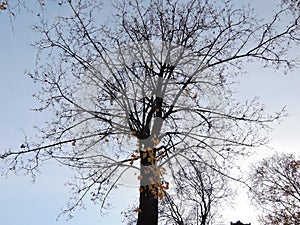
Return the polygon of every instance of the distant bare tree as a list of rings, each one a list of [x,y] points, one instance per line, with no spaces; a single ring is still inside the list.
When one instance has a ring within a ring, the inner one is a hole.
[[[265,159],[259,163],[253,166],[251,177],[252,185],[252,190],[251,195],[255,204],[259,209],[263,209],[260,220],[261,220],[261,224],[268,225],[275,225],[300,224],[300,159],[296,159],[295,155],[289,154],[283,154],[279,155],[278,154]]]
[[[222,206],[226,205],[223,203],[230,203],[234,195],[233,189],[229,187],[228,178],[221,174],[209,165],[205,165],[204,163],[195,162],[191,159],[189,168],[185,167],[180,168],[177,175],[176,186],[177,188],[175,192],[169,194],[167,193],[165,198],[161,201],[160,206],[159,217],[162,224],[193,225],[193,224],[206,225],[218,224],[223,219],[221,216]]]
[[[292,11],[296,10],[297,11],[299,12],[300,6],[300,2],[297,0],[281,0],[283,4],[288,5],[291,7]]]
[[[139,171],[140,189],[137,225],[154,225],[158,223],[158,203],[167,190],[167,183],[185,193],[194,183],[181,184],[182,167],[187,169],[186,175],[194,174],[199,177],[198,168],[205,166],[227,176],[227,168],[234,166],[235,159],[242,155],[247,155],[246,147],[255,147],[265,144],[267,140],[265,133],[269,128],[269,124],[284,115],[283,110],[270,116],[256,99],[242,103],[235,101],[231,89],[231,82],[247,62],[255,60],[261,61],[264,66],[289,69],[295,65],[294,59],[289,56],[289,49],[298,43],[299,19],[295,13],[283,22],[279,20],[288,13],[290,8],[279,8],[270,22],[260,21],[250,7],[235,7],[227,0],[216,3],[204,0],[183,1],[179,0],[148,0],[114,1],[113,20],[109,20],[107,24],[100,24],[101,6],[97,1],[81,0],[63,0],[54,2],[60,10],[55,11],[55,6],[51,7],[58,15],[52,20],[47,11],[41,18],[41,23],[33,28],[43,36],[35,45],[38,50],[37,70],[30,75],[34,81],[41,83],[42,91],[36,95],[42,105],[37,111],[49,110],[54,114],[44,128],[39,129],[39,139],[34,142],[24,140],[20,150],[7,150],[0,155],[8,164],[8,169],[13,170],[25,169],[28,173],[34,173],[44,161],[53,159],[61,164],[74,169],[76,179],[72,182],[74,194],[66,212],[72,213],[75,208],[81,205],[84,198],[91,195],[91,199],[105,208],[109,194],[119,185],[123,175],[129,171],[135,170]]]

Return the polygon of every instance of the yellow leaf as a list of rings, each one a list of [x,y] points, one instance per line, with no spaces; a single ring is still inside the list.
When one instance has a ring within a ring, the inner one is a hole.
[[[150,65],[150,69],[153,70],[154,69],[154,65],[152,61],[151,61]]]
[[[149,180],[152,185],[151,186],[155,184],[154,178],[152,177],[150,177]],[[150,187],[149,188],[151,191]],[[152,186],[152,188],[153,188],[153,187]]]
[[[138,176],[138,180],[140,180],[144,177],[141,175],[140,175]]]
[[[146,158],[147,157],[147,153],[143,153],[142,156],[144,158]]]
[[[185,94],[186,97],[189,96],[191,89],[189,88],[187,88]]]
[[[8,8],[4,6],[2,2],[2,5],[0,5],[0,10],[6,10]]]
[[[169,189],[169,182],[166,182],[166,184],[165,189]]]
[[[160,142],[161,141],[157,138],[152,138],[152,140],[155,146],[157,146]]]
[[[161,201],[163,198],[163,193],[161,192],[159,192],[158,195]]]
[[[140,208],[136,208],[135,211],[139,213],[143,212],[142,211]]]

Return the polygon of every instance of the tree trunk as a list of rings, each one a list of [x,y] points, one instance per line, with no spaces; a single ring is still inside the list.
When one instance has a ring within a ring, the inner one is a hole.
[[[160,96],[161,96],[161,84],[160,84],[156,94],[155,106],[152,111],[155,112],[155,118],[153,124],[152,131],[150,136],[149,121],[147,123],[146,130],[148,131],[140,140],[140,156],[141,160],[140,177],[140,190],[139,209],[137,225],[158,225],[158,198],[160,198],[159,193],[159,186],[161,185],[160,172],[157,164],[156,151],[155,146],[159,143],[157,138],[159,135],[162,125],[163,121],[162,116],[162,104],[163,100]],[[150,113],[152,117],[153,113]],[[162,82],[162,79],[159,80]],[[151,117],[148,118],[150,120]],[[142,150],[142,146],[144,147]]]
[[[158,200],[157,196],[154,196],[150,189],[150,185],[146,185],[148,186],[141,186],[140,193],[140,202],[139,209],[141,210],[138,214],[138,218],[137,225],[157,225],[158,223]]]
[[[153,146],[145,148],[141,151],[141,157],[140,180],[140,194],[137,225],[158,225],[158,205],[160,177],[159,170],[157,166],[156,156],[156,152]],[[143,146],[150,146],[149,139],[145,141],[148,145]]]

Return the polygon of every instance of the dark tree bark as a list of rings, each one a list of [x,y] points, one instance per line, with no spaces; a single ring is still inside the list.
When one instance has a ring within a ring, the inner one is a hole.
[[[138,213],[138,217],[137,224],[140,225],[149,225],[158,224],[158,197],[153,194],[153,189],[150,190],[149,185],[145,186],[141,186],[140,198],[140,207],[138,207],[142,210]],[[155,193],[156,192],[158,190],[154,189]]]

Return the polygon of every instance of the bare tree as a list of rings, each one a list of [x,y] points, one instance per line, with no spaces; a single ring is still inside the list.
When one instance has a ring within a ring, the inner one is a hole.
[[[166,197],[161,201],[160,206],[159,218],[162,223],[160,224],[166,224],[189,225],[196,224],[203,225],[220,224],[223,219],[221,215],[222,207],[231,202],[234,195],[234,191],[229,185],[228,179],[213,168],[208,165],[191,160],[189,168],[185,167],[180,169],[176,175],[178,177],[176,180],[176,191],[166,193]]]
[[[292,10],[292,11],[296,12],[295,11],[297,12],[298,11],[299,13],[300,5],[299,1],[295,0],[281,0],[283,4],[288,5],[289,5]]]
[[[235,101],[231,91],[231,82],[242,69],[244,64],[252,60],[261,61],[264,66],[289,69],[295,65],[294,59],[289,57],[289,49],[298,43],[299,24],[297,15],[293,14],[282,24],[281,18],[289,12],[289,8],[280,7],[270,22],[260,21],[250,7],[234,7],[229,0],[216,3],[204,0],[181,1],[177,0],[150,0],[114,1],[112,12],[113,16],[106,24],[99,24],[99,18],[102,14],[101,7],[96,1],[80,0],[61,0],[59,6],[58,15],[52,21],[46,11],[41,17],[41,23],[33,28],[43,36],[35,45],[39,51],[36,71],[30,74],[33,80],[41,83],[42,91],[36,95],[42,105],[37,111],[51,110],[53,117],[44,128],[39,128],[40,140],[33,142],[25,140],[20,150],[8,150],[0,155],[9,164],[9,169],[16,170],[23,169],[33,174],[43,161],[54,159],[61,164],[74,169],[76,179],[72,183],[74,192],[73,199],[66,211],[71,213],[90,193],[91,199],[105,208],[107,203],[107,199],[112,190],[119,185],[123,175],[133,170],[139,171],[140,189],[137,225],[158,224],[158,203],[167,189],[167,182],[175,188],[180,182],[180,168],[187,168],[197,174],[197,167],[205,165],[225,176],[224,168],[234,165],[235,159],[242,155],[247,155],[246,147],[255,147],[265,144],[267,140],[265,133],[268,129],[270,123],[284,115],[284,110],[270,116],[256,99],[242,103]]]
[[[253,166],[251,177],[252,185],[251,195],[257,207],[262,210],[261,218],[260,219],[262,224],[269,225],[276,225],[299,224],[300,220],[300,160],[291,154],[283,154],[279,155],[278,154],[265,159],[256,165]]]

